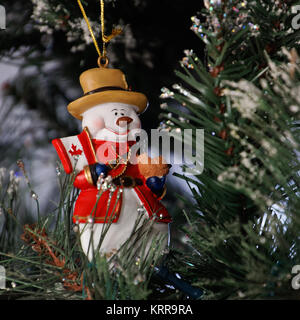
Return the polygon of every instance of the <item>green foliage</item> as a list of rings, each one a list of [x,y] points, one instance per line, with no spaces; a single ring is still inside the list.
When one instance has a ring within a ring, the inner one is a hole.
[[[203,174],[193,176],[175,174],[186,181],[193,195],[193,202],[179,195],[184,202],[187,222],[181,229],[187,239],[187,248],[173,249],[166,262],[169,268],[181,274],[186,280],[205,290],[205,299],[299,299],[299,292],[291,287],[292,267],[299,263],[300,238],[299,157],[300,84],[298,31],[291,28],[292,8],[298,1],[251,0],[247,1],[205,1],[208,7],[203,10],[199,18],[194,17],[192,27],[206,47],[206,59],[201,59],[191,50],[182,61],[183,71],[176,71],[180,84],[174,85],[175,92],[164,89],[164,96],[173,98],[181,104],[179,108],[170,104],[163,115],[167,129],[205,129],[205,160]],[[71,188],[72,176],[65,180],[61,176],[60,185],[61,198],[56,210],[52,214],[38,215],[37,224],[25,228],[31,240],[36,237],[42,241],[43,247],[21,243],[14,237],[18,219],[16,198],[8,198],[6,188],[1,199],[4,221],[0,236],[1,265],[6,266],[9,290],[0,292],[8,298],[81,299],[92,297],[98,299],[120,299],[183,298],[175,293],[158,294],[162,287],[153,274],[153,268],[160,260],[160,249],[137,256],[130,250],[133,245],[130,241],[110,260],[98,254],[91,264],[82,252],[79,243],[78,232],[74,232],[71,217],[76,192]],[[81,62],[83,56],[76,52],[69,63],[64,59],[65,51],[58,46],[60,36],[65,40],[72,27],[65,15],[71,13],[73,23],[78,16],[73,5],[65,5],[57,11],[49,11],[40,27],[47,27],[48,33],[42,36],[36,29],[10,25],[10,34],[1,43],[2,52],[22,48],[28,39],[22,37],[24,29],[39,40],[25,52],[27,62],[36,64],[43,80],[47,77],[47,88],[52,88],[48,106],[44,106],[41,99],[31,101],[31,94],[42,79],[35,76],[27,76],[21,79],[18,86],[11,87],[10,92],[20,100],[24,99],[29,104],[51,110],[51,119],[57,124],[57,114],[50,106],[62,98],[65,104],[69,99],[56,83],[57,77],[50,77],[41,67],[48,58],[47,51],[65,63],[60,79]],[[29,4],[21,21],[28,23],[32,8]],[[80,37],[67,43],[67,51],[81,43]],[[44,1],[56,7],[61,1]],[[152,45],[145,35],[143,44]],[[65,118],[59,125],[63,127],[67,122]],[[82,290],[66,290],[71,286]],[[46,244],[54,256],[49,255]],[[53,47],[47,46],[53,40]],[[70,125],[69,132],[75,127]]]
[[[281,3],[280,7],[268,0],[251,1],[222,1],[221,6],[210,4],[210,11],[204,10],[201,19],[194,17],[193,29],[206,44],[208,60],[204,63],[191,51],[182,62],[183,72],[176,72],[182,83],[173,86],[179,93],[164,89],[165,97],[173,98],[181,104],[182,108],[164,107],[172,116],[166,113],[161,116],[167,118],[166,125],[170,129],[175,127],[196,129],[205,128],[205,151],[204,170],[202,174],[193,176],[177,175],[186,181],[192,190],[196,205],[186,201],[188,224],[181,229],[188,237],[191,251],[187,253],[176,250],[171,268],[184,275],[196,285],[206,290],[206,299],[261,299],[269,298],[280,299],[299,298],[299,293],[291,287],[292,267],[299,262],[299,209],[300,205],[299,190],[299,119],[299,59],[294,48],[298,49],[298,31],[291,29],[291,8],[295,1]],[[178,117],[184,117],[188,121],[178,121]],[[179,267],[179,261],[186,262]]]
[[[13,210],[18,198],[12,171],[10,180],[3,199],[10,198],[9,203],[2,201],[1,208],[4,212],[0,237],[0,265],[6,268],[6,290],[0,290],[0,296],[9,299],[94,299],[117,300],[122,299],[137,300],[146,299],[152,293],[152,299],[159,297],[158,285],[152,286],[151,281],[154,274],[154,266],[159,265],[163,255],[162,236],[156,236],[149,247],[146,246],[153,223],[147,220],[143,221],[138,220],[129,239],[113,256],[109,257],[97,253],[91,262],[87,258],[81,249],[79,228],[72,221],[73,205],[78,192],[72,186],[73,177],[60,174],[59,178],[60,192],[61,197],[56,210],[47,214],[40,214],[34,224],[22,226],[18,217],[19,209]],[[14,187],[12,195],[7,190]],[[24,231],[20,237],[20,229]],[[30,194],[35,194],[31,189]]]
[[[0,226],[1,230],[0,239],[0,243],[1,251],[5,252],[7,253],[10,249],[15,247],[15,239],[14,235],[17,227],[16,223],[19,204],[16,200],[16,195],[18,188],[19,183],[19,179],[15,176],[13,170],[8,173],[6,169],[2,167],[0,170]]]

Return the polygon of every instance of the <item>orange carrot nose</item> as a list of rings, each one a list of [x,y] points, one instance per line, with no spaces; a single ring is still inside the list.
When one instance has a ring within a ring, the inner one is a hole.
[[[126,126],[133,121],[133,119],[129,117],[125,116],[124,117],[120,117],[117,121],[116,124],[122,127]]]

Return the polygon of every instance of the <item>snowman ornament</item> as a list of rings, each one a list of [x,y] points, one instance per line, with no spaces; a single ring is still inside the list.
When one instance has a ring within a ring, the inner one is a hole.
[[[147,233],[147,248],[149,248],[153,238],[157,236],[164,236],[164,246],[169,243],[169,225],[171,218],[167,210],[160,201],[166,193],[165,179],[169,171],[169,165],[165,163],[161,157],[151,159],[145,154],[138,155],[135,161],[131,161],[132,149],[136,142],[134,133],[142,127],[138,115],[146,109],[148,103],[145,94],[128,90],[125,76],[120,69],[111,69],[101,66],[83,72],[80,77],[80,82],[84,93],[82,97],[68,104],[68,110],[72,116],[82,121],[82,131],[79,135],[56,139],[51,142],[56,150],[66,173],[75,175],[74,185],[80,192],[75,204],[73,215],[73,222],[79,225],[81,245],[84,252],[91,261],[97,252],[109,256],[113,254],[131,237],[136,223],[139,219],[151,221],[151,231]]]

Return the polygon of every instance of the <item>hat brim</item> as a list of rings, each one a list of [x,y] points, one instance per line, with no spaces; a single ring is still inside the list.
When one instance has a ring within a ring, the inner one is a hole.
[[[96,93],[89,95],[83,96],[76,100],[70,103],[67,108],[70,114],[76,118],[82,121],[82,115],[85,111],[94,106],[98,104],[106,103],[111,102],[122,103],[137,106],[138,108],[138,112],[140,113],[144,112],[148,105],[147,97],[143,94],[138,92],[118,90],[108,90],[108,91]]]

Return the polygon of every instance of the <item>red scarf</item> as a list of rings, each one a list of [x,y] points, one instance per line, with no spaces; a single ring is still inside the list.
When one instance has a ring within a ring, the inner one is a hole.
[[[132,145],[136,143],[136,141],[117,142],[113,141],[109,141],[92,139],[92,142],[98,161],[103,163],[107,163],[107,161],[115,160],[117,158],[117,154],[121,156],[128,153],[129,149]]]

